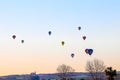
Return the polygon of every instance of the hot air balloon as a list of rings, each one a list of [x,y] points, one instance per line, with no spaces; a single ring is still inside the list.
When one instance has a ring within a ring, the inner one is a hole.
[[[85,49],[85,51],[88,55],[88,49]]]
[[[24,43],[24,40],[21,40],[21,43]]]
[[[52,32],[50,31],[48,33],[50,36]]]
[[[72,53],[71,55],[72,59],[74,57],[74,53]]]
[[[78,30],[81,30],[81,27],[79,25]]]
[[[92,55],[93,51],[93,49],[88,49],[88,54],[91,55]]]
[[[13,35],[12,38],[15,39],[16,37],[16,35]]]
[[[83,36],[84,41],[86,38],[86,36]]]
[[[61,43],[64,47],[65,42],[63,41]]]

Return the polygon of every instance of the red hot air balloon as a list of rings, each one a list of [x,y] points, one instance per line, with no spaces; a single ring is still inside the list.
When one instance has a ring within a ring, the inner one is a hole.
[[[83,36],[84,41],[86,38],[86,36]]]
[[[13,35],[12,38],[15,39],[16,37],[16,35]]]
[[[85,49],[85,51],[88,55],[88,49]]]

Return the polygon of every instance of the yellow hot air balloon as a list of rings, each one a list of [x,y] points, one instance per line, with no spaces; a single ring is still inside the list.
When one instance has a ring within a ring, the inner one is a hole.
[[[63,41],[61,43],[64,47],[65,42]]]

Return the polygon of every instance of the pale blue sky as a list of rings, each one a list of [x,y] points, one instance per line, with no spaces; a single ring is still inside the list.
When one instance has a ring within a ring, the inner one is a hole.
[[[75,71],[85,71],[85,64],[87,60],[90,60],[96,58],[103,60],[107,66],[112,66],[120,70],[120,64],[119,66],[120,56],[120,35],[119,37],[120,31],[120,0],[18,0],[1,0],[0,3],[0,37],[1,35],[0,44],[0,57],[1,75],[9,74],[22,73],[29,73],[35,70],[39,73],[43,72],[54,72],[56,71],[56,67],[61,64],[67,64],[71,66],[77,70]],[[85,54],[84,49],[87,48],[93,48],[94,52],[92,56],[91,57]],[[76,55],[74,59],[70,59],[70,55],[73,51]],[[16,40],[12,40],[11,37],[14,33],[17,37]],[[87,38],[84,42],[81,37],[84,35],[88,36],[87,37]],[[65,47],[61,46],[61,41],[64,40],[65,42]],[[52,35],[50,37],[47,32],[50,30],[52,31]],[[26,43],[22,44],[21,45],[20,40],[24,39]],[[81,31],[78,31],[76,27],[81,26]],[[52,69],[45,69],[49,66]],[[9,66],[7,65],[12,64]]]

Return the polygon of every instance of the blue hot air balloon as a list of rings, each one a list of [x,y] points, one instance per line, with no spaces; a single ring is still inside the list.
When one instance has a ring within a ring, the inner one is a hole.
[[[52,32],[50,31],[48,33],[50,36]]]
[[[88,49],[88,54],[91,55],[92,55],[93,51],[93,49]]]
[[[81,30],[81,27],[79,25],[78,30]]]

